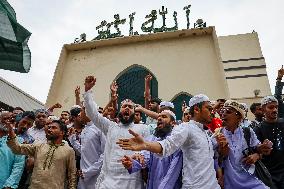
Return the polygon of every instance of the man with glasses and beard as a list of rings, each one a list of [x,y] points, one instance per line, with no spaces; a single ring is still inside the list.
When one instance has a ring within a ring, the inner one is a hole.
[[[103,165],[95,187],[97,189],[104,188],[111,189],[115,189],[119,187],[125,189],[139,189],[143,188],[143,182],[141,177],[141,173],[128,174],[128,172],[119,161],[124,155],[130,156],[134,154],[132,151],[128,151],[122,150],[119,146],[115,144],[115,141],[123,137],[130,137],[128,130],[131,129],[138,133],[143,137],[147,137],[149,132],[145,125],[137,124],[133,124],[134,116],[134,104],[131,100],[127,99],[121,102],[120,111],[118,115],[119,123],[114,122],[102,116],[98,111],[98,107],[93,99],[91,90],[95,84],[97,79],[92,76],[88,76],[85,80],[85,90],[84,99],[86,111],[87,115],[94,124],[97,127],[104,133],[107,139],[106,140],[104,155]]]
[[[181,180],[182,160],[182,151],[179,149],[171,155],[167,157],[161,158],[158,157],[153,153],[146,151],[141,152],[141,156],[135,154],[134,156],[126,156],[122,159],[122,163],[127,170],[132,174],[141,170],[147,168],[149,169],[148,174],[147,189],[167,188],[176,189],[180,189],[182,184]],[[157,122],[157,126],[155,129],[154,135],[152,135],[145,140],[152,141],[160,141],[164,139],[169,135],[170,135],[173,128],[175,126],[176,118],[175,114],[169,110],[164,110],[159,114]],[[145,163],[139,163],[143,161]]]
[[[254,130],[259,140],[262,142],[266,139],[270,140],[273,144],[272,149],[270,155],[264,155],[262,161],[268,169],[272,177],[272,181],[273,181],[277,189],[283,189],[284,187],[284,130],[284,119],[278,118],[278,114],[279,102],[274,96],[267,96],[262,99],[261,102],[262,109],[264,113],[264,120],[260,124],[258,128],[257,126]]]

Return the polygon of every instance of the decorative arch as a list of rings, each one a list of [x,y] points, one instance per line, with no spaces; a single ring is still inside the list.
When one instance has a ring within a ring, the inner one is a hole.
[[[188,106],[188,103],[190,99],[191,99],[193,95],[190,94],[186,92],[181,92],[177,94],[172,98],[171,102],[174,104],[175,108],[175,112],[176,111],[175,113],[177,118],[177,120],[181,120],[182,118],[182,105],[184,100]]]
[[[136,64],[135,64],[128,67],[118,74],[115,79],[119,87],[118,90],[118,103],[120,104],[121,101],[127,98],[130,99],[137,104],[142,104],[140,105],[144,106],[144,102],[145,80],[145,76],[150,73],[152,75],[151,86],[151,96],[154,97],[158,97],[158,82],[156,76],[147,68],[143,66]]]

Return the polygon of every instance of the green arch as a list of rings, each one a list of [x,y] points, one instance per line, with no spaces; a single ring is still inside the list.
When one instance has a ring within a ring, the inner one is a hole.
[[[130,99],[137,104],[142,104],[140,105],[144,106],[144,102],[145,80],[145,76],[150,73],[152,75],[151,86],[151,96],[154,97],[158,97],[158,82],[154,74],[148,69],[143,66],[135,64],[125,69],[116,77],[116,81],[118,85],[118,103],[120,104],[122,100],[127,99],[125,98]]]
[[[192,96],[192,95],[186,92],[181,92],[176,95],[175,95],[171,101],[174,104],[175,108],[175,112],[177,119],[177,120],[181,120],[182,118],[182,105],[184,100],[188,106],[189,99],[190,100]]]

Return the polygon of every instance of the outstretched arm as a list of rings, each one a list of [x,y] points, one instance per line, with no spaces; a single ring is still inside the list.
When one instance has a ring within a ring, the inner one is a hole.
[[[181,125],[174,127],[174,128],[170,136],[169,136],[165,139],[161,141],[155,142],[149,142],[144,140],[142,136],[138,134],[131,130],[129,130],[129,133],[134,136],[133,138],[125,139],[120,139],[117,143],[122,149],[136,151],[146,150],[155,153],[159,154],[163,156],[168,156],[172,154],[177,150],[185,143],[188,138],[189,134],[188,129],[188,125],[185,125],[181,124]]]
[[[162,149],[161,145],[157,142],[149,142],[144,140],[142,136],[136,133],[130,129],[129,132],[129,133],[135,137],[128,139],[119,139],[119,141],[117,143],[122,149],[127,150],[137,151],[146,150],[151,152],[160,154],[162,153]]]
[[[14,154],[22,155],[35,156],[36,146],[32,144],[19,144],[19,141],[18,143],[17,138],[13,128],[12,125],[7,125],[8,131],[8,138],[9,136],[7,143],[8,147],[11,149]]]
[[[160,115],[156,112],[152,111],[145,108],[140,105],[136,107],[135,110],[139,111],[154,119],[158,119],[158,115]]]
[[[96,82],[96,78],[93,76],[87,76],[85,80],[85,94],[82,96],[84,96],[86,112],[88,117],[90,118],[96,127],[97,127],[106,135],[110,126],[114,124],[116,124],[115,123],[102,116],[98,111],[97,109],[98,107],[94,100],[93,99],[91,90],[95,84]]]

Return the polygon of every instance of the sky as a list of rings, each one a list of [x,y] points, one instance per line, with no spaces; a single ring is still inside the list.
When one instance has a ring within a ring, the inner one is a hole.
[[[191,5],[190,21],[192,26],[197,19],[201,18],[206,22],[208,26],[215,26],[217,36],[223,36],[250,33],[254,30],[258,33],[262,52],[265,58],[270,85],[272,92],[274,91],[275,80],[277,76],[277,70],[284,64],[283,60],[284,50],[284,37],[283,32],[284,28],[282,19],[284,18],[284,0],[220,0],[216,1],[210,0],[142,0],[71,0],[8,0],[16,12],[18,22],[32,33],[28,44],[32,54],[32,66],[30,72],[26,74],[3,70],[0,70],[0,76],[42,102],[45,103],[61,50],[64,44],[70,44],[82,33],[87,33],[87,40],[91,40],[97,36],[96,26],[98,26],[102,20],[112,21],[114,14],[119,13],[121,18],[127,18],[127,23],[121,27],[123,35],[128,35],[128,15],[133,12],[136,12],[134,23],[134,29],[141,33],[140,26],[145,20],[145,15],[149,14],[152,9],[158,10],[163,6],[168,7],[169,17],[173,11],[177,11],[178,17],[179,29],[186,29],[186,17],[183,8],[187,5]],[[167,18],[168,25],[173,24],[170,18]]]

